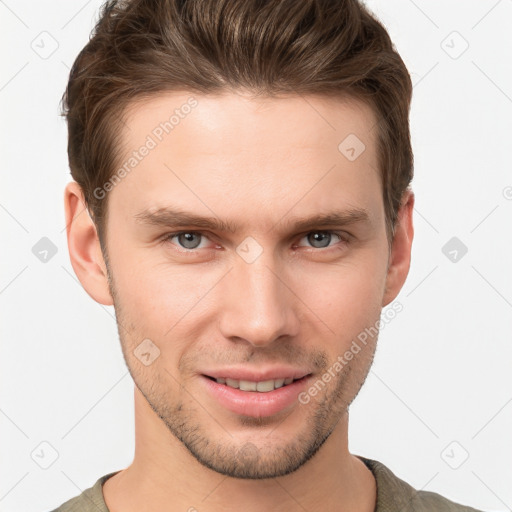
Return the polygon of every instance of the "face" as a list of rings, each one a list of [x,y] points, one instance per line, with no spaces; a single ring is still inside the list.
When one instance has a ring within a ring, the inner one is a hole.
[[[109,191],[106,233],[110,283],[124,356],[136,386],[168,428],[203,465],[234,478],[260,478],[284,475],[297,469],[316,453],[332,432],[363,384],[372,363],[376,338],[370,338],[351,359],[344,356],[360,333],[378,322],[382,306],[393,300],[385,294],[389,252],[376,147],[375,117],[369,107],[353,100],[292,97],[254,100],[242,94],[202,96],[172,92],[135,105],[127,112],[120,166],[122,179]]]

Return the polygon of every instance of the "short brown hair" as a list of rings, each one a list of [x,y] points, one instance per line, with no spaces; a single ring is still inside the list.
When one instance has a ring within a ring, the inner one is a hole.
[[[72,177],[83,189],[86,204],[96,225],[102,248],[106,247],[104,232],[107,215],[107,198],[98,198],[94,191],[107,182],[114,173],[119,158],[122,115],[129,103],[160,92],[177,90],[211,94],[244,88],[256,95],[309,94],[359,98],[371,106],[378,121],[378,156],[382,182],[387,235],[391,244],[402,196],[413,178],[413,158],[409,129],[409,111],[412,94],[412,83],[405,65],[395,49],[385,28],[359,0],[150,0],[110,1],[105,3],[89,41],[75,60],[63,98],[63,111],[68,123],[68,154]]]

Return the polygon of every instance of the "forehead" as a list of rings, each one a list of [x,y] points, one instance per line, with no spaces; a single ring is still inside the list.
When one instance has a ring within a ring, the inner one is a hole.
[[[150,135],[160,144],[172,143],[171,133],[177,138],[181,134],[185,137],[193,130],[196,151],[204,152],[209,149],[216,154],[224,142],[247,149],[264,145],[266,153],[277,145],[283,148],[302,149],[337,146],[336,142],[351,134],[356,135],[367,147],[375,143],[376,119],[371,107],[360,100],[350,97],[337,97],[293,95],[274,97],[253,97],[249,93],[233,92],[206,96],[184,92],[162,93],[134,102],[125,110],[122,140],[132,146],[141,136]]]
[[[169,206],[227,217],[243,212],[257,220],[265,212],[282,216],[286,209],[294,208],[297,215],[306,215],[330,206],[378,209],[381,193],[376,147],[376,119],[370,106],[357,100],[317,96],[296,96],[255,98],[242,93],[225,93],[218,95],[198,95],[183,91],[161,94],[132,104],[125,113],[121,136],[122,148],[117,170],[124,168],[123,177],[111,192],[110,209],[120,208],[129,218],[143,209],[156,209]]]

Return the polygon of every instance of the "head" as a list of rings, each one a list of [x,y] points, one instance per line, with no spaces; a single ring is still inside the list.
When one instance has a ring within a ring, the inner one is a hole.
[[[411,258],[413,195],[409,188],[413,170],[408,118],[412,87],[410,78],[384,27],[358,1],[272,1],[255,3],[236,0],[139,2],[107,2],[91,39],[74,62],[64,100],[69,132],[68,154],[74,183],[65,190],[71,263],[86,290],[97,302],[114,305],[124,357],[136,386],[158,417],[200,463],[216,471],[239,478],[266,478],[291,473],[309,460],[329,437],[364,383],[374,356],[380,311],[397,296],[406,278]],[[293,387],[294,400],[279,410],[232,410],[212,389],[212,379],[241,370],[257,376],[286,372],[305,378]],[[343,357],[359,335],[370,327],[374,329],[352,358]],[[320,379],[324,383],[317,392],[305,393]],[[81,203],[90,215],[79,215]]]

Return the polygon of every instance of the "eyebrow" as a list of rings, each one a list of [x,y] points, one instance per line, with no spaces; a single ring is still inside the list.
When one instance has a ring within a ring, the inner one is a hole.
[[[206,217],[174,208],[163,207],[155,210],[146,209],[134,215],[136,223],[172,228],[185,227],[191,227],[235,234],[238,228],[235,223],[223,220],[216,217]],[[339,227],[362,223],[370,224],[370,214],[365,208],[350,208],[345,210],[336,210],[325,213],[321,213],[306,217],[291,217],[286,220],[279,221],[275,224],[283,223],[288,228],[292,227],[296,232],[323,227]]]

